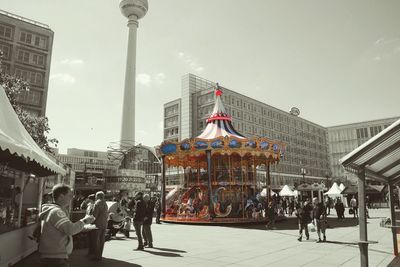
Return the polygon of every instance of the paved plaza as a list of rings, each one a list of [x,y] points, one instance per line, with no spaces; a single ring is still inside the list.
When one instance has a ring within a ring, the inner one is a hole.
[[[85,257],[86,250],[75,250],[71,258],[71,266],[114,266],[118,267],[133,266],[226,266],[353,266],[360,266],[359,248],[355,243],[358,239],[359,232],[356,219],[349,218],[340,222],[333,216],[334,210],[329,218],[330,227],[327,232],[327,243],[316,243],[317,235],[314,231],[311,235],[310,241],[297,242],[298,232],[295,218],[289,218],[285,221],[277,223],[275,230],[265,230],[265,225],[239,226],[230,227],[222,226],[206,226],[171,224],[153,224],[154,248],[143,251],[133,251],[137,244],[134,234],[128,239],[121,236],[106,243],[103,255],[104,259],[101,263],[91,261]],[[399,261],[392,255],[392,241],[390,229],[379,226],[381,219],[389,216],[389,209],[370,210],[371,219],[368,220],[368,239],[379,242],[369,246],[369,260],[370,266],[399,266]],[[17,265],[34,267],[39,265],[38,253],[35,253]]]

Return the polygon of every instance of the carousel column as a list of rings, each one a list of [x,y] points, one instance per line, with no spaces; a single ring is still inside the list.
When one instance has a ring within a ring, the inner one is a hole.
[[[271,185],[270,168],[270,162],[268,162],[267,167],[266,173],[267,181],[267,200],[268,202],[271,201]]]
[[[162,218],[165,219],[166,209],[166,193],[165,195],[166,189],[166,175],[165,160],[165,156],[162,156],[162,183],[161,187],[162,203]]]
[[[209,207],[209,211],[210,217],[211,219],[215,217],[214,214],[213,210],[212,195],[212,186],[211,169],[211,150],[206,150],[207,164],[208,183],[208,185]]]

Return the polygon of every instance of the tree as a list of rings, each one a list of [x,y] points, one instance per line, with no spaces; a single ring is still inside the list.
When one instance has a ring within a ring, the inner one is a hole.
[[[51,145],[56,147],[58,143],[57,139],[48,137],[50,130],[48,123],[48,118],[44,116],[34,116],[22,109],[17,100],[20,93],[29,91],[29,84],[25,81],[21,79],[11,75],[7,74],[2,71],[2,59],[3,53],[0,49],[0,85],[2,85],[9,100],[17,115],[27,131],[40,148],[48,152],[52,153]]]

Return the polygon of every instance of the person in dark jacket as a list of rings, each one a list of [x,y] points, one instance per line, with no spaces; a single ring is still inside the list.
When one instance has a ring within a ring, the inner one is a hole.
[[[161,209],[162,211],[161,201],[159,197],[157,197],[156,200],[155,204],[156,216],[156,222],[157,224],[161,224],[160,218],[161,216]]]
[[[318,239],[317,243],[322,242],[321,237],[321,231],[323,235],[323,242],[326,242],[326,208],[323,203],[318,201],[318,198],[314,198],[313,201],[314,206],[312,214],[312,218],[314,221],[314,225],[316,225],[317,231]]]
[[[133,213],[133,223],[138,240],[138,247],[134,250],[144,250],[142,235],[142,228],[145,215],[145,205],[143,201],[143,193],[141,192],[137,192],[135,196],[134,202]],[[132,204],[128,206],[132,207]]]
[[[302,202],[300,202],[300,205],[296,212],[296,216],[298,217],[299,228],[299,232],[300,236],[299,235],[298,241],[302,242],[302,233],[303,229],[304,229],[307,241],[309,238],[308,225],[311,221],[310,213],[307,208],[306,208]]]
[[[92,240],[91,245],[93,246],[92,250],[93,254],[92,259],[96,261],[102,261],[102,255],[104,247],[105,239],[105,235],[107,227],[108,211],[108,207],[105,201],[105,193],[99,190],[96,194],[96,201],[93,208],[93,216],[97,219],[95,219],[94,223],[98,229],[92,230],[91,236]]]
[[[336,202],[335,207],[337,214],[338,220],[346,218],[344,216],[344,211],[345,209],[343,204],[341,200],[339,199],[341,198],[337,198]]]
[[[150,196],[146,193],[143,198],[145,206],[145,212],[143,224],[143,234],[144,244],[142,244],[146,247],[147,245],[149,248],[153,248],[153,240],[152,236],[151,227],[153,216],[155,204],[155,199],[150,199]]]

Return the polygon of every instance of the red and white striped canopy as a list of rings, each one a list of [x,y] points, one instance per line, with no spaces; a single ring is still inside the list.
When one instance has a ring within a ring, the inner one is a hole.
[[[215,92],[216,100],[214,108],[212,113],[207,120],[207,125],[204,131],[196,138],[207,139],[213,139],[219,137],[235,137],[239,139],[246,139],[243,135],[237,132],[232,125],[232,121],[231,117],[226,112],[221,99],[222,92],[219,88],[217,83],[217,88]]]

